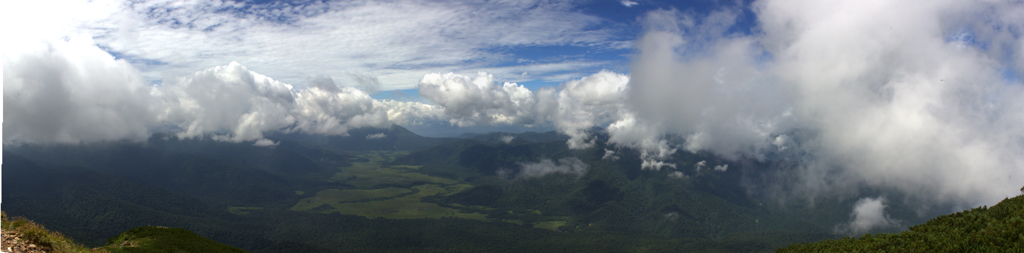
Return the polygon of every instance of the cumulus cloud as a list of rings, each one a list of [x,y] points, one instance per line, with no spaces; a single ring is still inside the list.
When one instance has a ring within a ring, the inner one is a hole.
[[[264,147],[276,146],[280,143],[279,142],[275,142],[271,140],[267,139],[260,139],[256,141],[255,141],[253,145],[253,146]]]
[[[427,74],[419,84],[419,94],[442,107],[453,125],[465,126],[482,125],[519,124],[529,125],[552,124],[561,132],[570,136],[569,147],[574,149],[589,148],[595,144],[587,130],[629,117],[629,112],[625,107],[625,94],[629,76],[608,71],[602,71],[589,76],[564,83],[559,90],[548,88],[532,91],[515,83],[505,83],[499,86],[495,81],[493,75],[481,72],[473,78],[452,73],[443,74],[437,73]]]
[[[149,129],[159,124],[156,115],[162,110],[155,90],[141,83],[142,79],[138,72],[127,62],[116,59],[94,45],[88,37],[75,37],[68,41],[54,40],[44,40],[38,45],[20,47],[13,45],[5,49],[3,60],[4,121],[3,136],[4,142],[42,142],[73,143],[120,139],[143,139],[148,137]]]
[[[510,144],[515,138],[515,136],[504,136],[500,138],[502,142],[506,144]]]
[[[232,142],[255,141],[255,146],[271,146],[276,144],[263,138],[264,133],[276,131],[331,135],[345,135],[349,129],[367,127],[387,127],[394,123],[414,123],[444,118],[441,108],[416,102],[377,101],[357,88],[336,86],[329,77],[313,78],[311,87],[299,89],[250,70],[236,62],[199,71],[189,75],[166,79],[162,85],[146,85],[135,69],[123,59],[118,60],[92,43],[87,35],[66,40],[44,40],[43,44],[15,48],[4,54],[4,143],[64,143],[71,144],[129,139],[145,140],[155,128],[175,127],[180,138],[211,138],[215,140]]]
[[[884,197],[878,197],[874,198],[863,198],[857,201],[854,205],[850,223],[837,226],[833,231],[840,234],[861,235],[874,229],[881,229],[898,227],[899,223],[885,214],[885,210],[886,206]]]
[[[660,171],[662,167],[670,167],[674,169],[676,168],[676,164],[672,163],[668,163],[666,162],[649,159],[646,159],[642,161],[641,165],[641,169],[648,170]]]
[[[626,0],[621,0],[620,3],[621,4],[626,7],[632,7],[636,5],[638,5],[638,3],[634,1]]]
[[[374,134],[368,135],[367,134],[366,139],[379,139],[384,138],[387,136],[383,133],[376,133],[378,134]]]
[[[536,95],[528,89],[515,83],[505,83],[499,86],[495,82],[493,75],[481,72],[474,78],[450,73],[445,74],[435,73],[425,75],[418,85],[420,96],[427,98],[445,109],[445,113],[451,117],[450,121],[453,125],[464,126],[471,126],[479,124],[531,124],[542,123],[537,117],[542,116],[535,111],[543,109],[538,107]]]
[[[579,79],[570,81],[563,84],[562,88],[557,94],[556,114],[548,117],[557,129],[571,137],[568,143],[571,148],[587,148],[593,146],[593,142],[586,131],[595,126],[599,126],[627,116],[628,112],[625,107],[624,102],[629,76],[608,71],[601,72]]]
[[[236,61],[224,66],[219,66],[197,72],[190,76],[181,77],[173,82],[166,82],[162,88],[167,99],[168,108],[161,118],[169,122],[177,122],[177,126],[183,130],[178,135],[183,138],[202,138],[205,134],[214,133],[213,139],[236,142],[261,139],[264,132],[277,131],[333,135],[346,135],[349,128],[372,127],[387,127],[390,123],[383,108],[374,107],[372,98],[360,90],[349,87],[340,88],[328,83],[296,91],[292,86],[249,70]]]
[[[670,178],[681,179],[686,179],[690,177],[688,176],[683,173],[679,171],[674,171],[668,174],[669,179]]]
[[[385,108],[387,113],[388,119],[396,124],[405,125],[420,125],[434,121],[446,121],[449,119],[445,114],[444,108],[436,105],[427,104],[419,102],[390,100],[373,100],[374,107]]]
[[[553,173],[568,174],[574,174],[578,177],[581,177],[587,173],[588,165],[575,157],[568,157],[557,160],[557,163],[549,159],[544,159],[537,163],[527,163],[521,164],[521,168],[516,177],[519,178],[542,177]]]
[[[619,159],[619,157],[614,154],[616,153],[612,150],[606,149],[603,150],[605,151],[601,159],[605,160],[609,160],[614,161]]]
[[[708,169],[707,161],[703,160],[698,162],[694,165],[694,170],[699,174],[701,170],[703,170]],[[728,167],[728,164],[724,164],[720,165],[717,165],[709,169],[711,170],[716,171],[723,172],[727,171]]]
[[[1019,186],[1012,178],[1024,178],[1023,133],[1018,126],[1024,125],[1024,89],[1020,82],[1024,40],[1012,31],[1024,29],[1020,3],[1001,1],[978,3],[934,1],[876,2],[847,1],[834,4],[766,0],[752,4],[758,27],[752,34],[736,33],[733,28],[744,9],[730,6],[704,15],[668,10],[651,11],[642,19],[646,31],[635,44],[637,51],[628,76],[605,71],[563,84],[557,89],[545,88],[532,91],[513,83],[498,85],[488,73],[473,78],[451,74],[430,74],[420,82],[421,94],[443,108],[455,125],[550,124],[571,137],[567,144],[573,148],[591,148],[590,126],[606,126],[610,144],[640,149],[643,169],[657,170],[674,165],[670,157],[680,149],[690,152],[708,151],[730,160],[788,158],[799,162],[787,177],[799,179],[787,194],[807,197],[856,191],[862,187],[900,191],[912,198],[975,205],[990,204],[1016,193]],[[710,168],[726,172],[727,164]]]
[[[728,167],[728,164],[724,164],[722,165],[718,165],[713,168],[714,171],[718,171],[723,172],[727,171]]]
[[[636,115],[609,126],[609,135],[618,143],[631,143],[651,152],[679,147],[688,151],[707,150],[730,159],[752,158],[765,159],[767,153],[787,151],[800,161],[796,176],[801,185],[793,193],[808,196],[854,191],[863,186],[901,191],[915,198],[975,205],[990,204],[1015,193],[1019,185],[1010,178],[1024,178],[1024,159],[1017,154],[1024,152],[1024,132],[1015,127],[1024,124],[1024,102],[1018,98],[1024,96],[1018,76],[1022,40],[1009,31],[1021,28],[1020,4],[1009,2],[847,2],[828,4],[814,2],[763,1],[753,4],[760,30],[750,35],[729,32],[740,10],[727,8],[701,16],[670,10],[652,12],[645,18],[646,32],[636,44],[639,51],[631,68],[627,107]],[[658,147],[666,135],[683,135],[685,140]],[[799,139],[790,135],[795,132],[802,133]]]

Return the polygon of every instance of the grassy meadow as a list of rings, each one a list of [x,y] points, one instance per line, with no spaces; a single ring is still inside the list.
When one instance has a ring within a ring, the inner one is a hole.
[[[486,213],[494,208],[482,206],[464,206],[456,204],[448,207],[424,201],[424,198],[434,196],[448,196],[472,188],[473,185],[458,180],[428,175],[416,172],[422,166],[400,165],[384,165],[405,152],[369,152],[359,155],[359,160],[346,167],[340,167],[338,172],[327,180],[331,182],[342,182],[353,187],[349,189],[323,189],[298,201],[288,210],[304,212],[333,213],[362,216],[370,218],[404,219],[441,218],[450,217],[466,219],[523,224],[522,220],[490,218]],[[552,220],[531,223],[533,227],[557,231],[557,228],[565,224],[564,217],[547,217]],[[250,208],[242,207],[232,207],[232,213],[243,214]]]

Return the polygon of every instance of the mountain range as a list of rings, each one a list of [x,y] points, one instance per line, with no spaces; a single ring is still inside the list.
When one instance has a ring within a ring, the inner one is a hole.
[[[3,209],[10,216],[23,216],[91,247],[105,245],[110,238],[136,227],[151,226],[182,228],[224,244],[254,252],[457,251],[461,252],[582,251],[611,252],[634,251],[770,251],[789,244],[839,238],[836,226],[849,221],[854,198],[823,199],[811,204],[780,204],[750,186],[759,172],[780,168],[770,160],[729,160],[706,153],[677,152],[673,156],[677,170],[644,170],[640,151],[610,146],[599,128],[592,148],[568,149],[568,137],[554,132],[494,133],[458,138],[425,138],[396,125],[386,128],[352,129],[347,136],[319,136],[300,134],[279,134],[266,137],[274,143],[258,145],[199,139],[181,139],[172,133],[155,134],[144,142],[116,142],[74,145],[24,145],[4,148]],[[907,225],[918,224],[934,216],[894,202],[886,212]],[[901,227],[889,227],[873,232],[898,232]]]

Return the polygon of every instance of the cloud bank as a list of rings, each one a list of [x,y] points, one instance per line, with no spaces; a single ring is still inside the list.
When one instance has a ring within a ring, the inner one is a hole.
[[[800,162],[783,176],[799,182],[781,194],[807,198],[856,191],[862,187],[895,190],[913,198],[939,203],[990,204],[1016,194],[1024,177],[1024,129],[1024,89],[1020,79],[1024,70],[1024,41],[1019,31],[1024,30],[1024,5],[1010,1],[969,2],[956,1],[861,2],[759,1],[750,6],[758,18],[756,31],[748,34],[731,31],[742,9],[729,7],[704,15],[665,10],[650,12],[643,21],[647,30],[635,44],[638,51],[628,75],[603,72],[564,84],[558,89],[523,90],[515,84],[495,85],[488,76],[432,75],[420,83],[421,95],[442,106],[454,124],[541,124],[546,121],[573,138],[567,144],[574,149],[591,147],[589,127],[606,126],[612,144],[641,149],[645,168],[656,170],[674,164],[668,159],[679,149],[693,152],[705,149],[728,159],[788,159]]]
[[[853,236],[858,236],[875,229],[881,229],[899,227],[899,222],[893,220],[885,214],[885,210],[886,206],[884,197],[878,197],[876,198],[863,198],[857,201],[854,205],[853,211],[851,214],[851,220],[849,224],[840,225],[835,228],[836,234],[847,234]]]
[[[4,143],[62,143],[73,144],[127,139],[144,140],[156,129],[175,129],[181,138],[210,138],[221,141],[238,142],[255,141],[256,146],[271,146],[276,144],[263,138],[263,133],[272,132],[346,135],[349,129],[367,127],[383,128],[395,123],[410,124],[439,117],[441,109],[431,105],[413,102],[377,101],[357,88],[336,86],[333,82],[322,82],[308,88],[300,89],[254,72],[235,62],[202,70],[190,75],[165,80],[163,84],[154,86],[145,85],[138,72],[124,60],[116,60],[110,54],[94,45],[86,36],[65,41],[51,40],[33,48],[23,48],[4,55]]]

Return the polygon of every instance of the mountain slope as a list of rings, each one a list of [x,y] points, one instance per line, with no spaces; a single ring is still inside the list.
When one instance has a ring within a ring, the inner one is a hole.
[[[830,237],[831,229],[802,221],[801,218],[759,206],[756,201],[747,196],[740,184],[744,168],[736,163],[729,169],[714,170],[716,166],[726,167],[725,161],[705,153],[677,152],[672,159],[678,169],[646,170],[640,167],[642,161],[638,151],[607,146],[605,140],[599,139],[591,149],[570,150],[563,140],[541,143],[490,144],[473,140],[464,140],[447,143],[411,153],[392,162],[393,164],[422,165],[418,172],[441,176],[466,179],[475,187],[449,197],[430,199],[440,205],[451,208],[463,206],[485,206],[497,209],[488,213],[489,217],[530,222],[544,221],[557,217],[567,217],[562,225],[555,226],[562,231],[622,231],[641,234],[653,234],[670,237],[721,239],[739,233],[772,231],[802,236],[806,239],[821,239]],[[549,173],[541,176],[524,173],[523,168],[527,166],[557,166],[564,159],[577,159],[587,166],[584,174]],[[604,157],[608,149],[615,149],[615,158]],[[531,215],[531,210],[544,215]]]
[[[8,221],[5,211],[2,216],[2,227],[4,231],[4,243],[5,249],[12,248],[16,251],[36,252],[34,250],[63,253],[72,252],[163,252],[245,252],[245,251],[199,236],[187,230],[177,228],[155,227],[140,227],[129,230],[107,240],[107,244],[101,247],[90,249],[76,243],[59,232],[49,230],[35,222],[18,216]]]
[[[778,252],[941,252],[999,252],[1024,250],[1024,195],[1004,200],[992,207],[980,207],[965,211],[937,217],[923,224],[910,227],[909,231],[891,234],[865,235],[859,238],[849,237],[836,240],[828,240],[814,243],[796,244],[779,249]]]
[[[194,198],[163,189],[139,183],[129,179],[100,173],[82,168],[69,168],[58,170],[39,166],[23,157],[5,152],[3,168],[4,176],[3,189],[4,211],[13,215],[24,216],[65,234],[89,246],[99,246],[104,244],[108,238],[128,229],[146,224],[186,228],[210,236],[216,236],[237,245],[257,247],[270,243],[260,235],[237,229],[246,227],[237,218],[225,211],[214,208]]]
[[[77,145],[5,147],[4,209],[9,213],[30,218],[92,246],[103,245],[106,239],[129,229],[142,226],[178,227],[235,247],[256,252],[331,252],[396,251],[478,251],[502,245],[518,245],[508,251],[564,251],[568,250],[621,251],[642,250],[769,251],[789,243],[833,238],[833,225],[847,221],[852,200],[821,200],[810,208],[770,207],[765,198],[750,194],[750,176],[772,168],[771,161],[728,161],[707,153],[677,152],[668,160],[674,167],[643,168],[644,157],[636,150],[608,145],[606,135],[598,135],[590,149],[569,149],[562,138],[544,142],[545,137],[558,137],[549,132],[531,142],[525,135],[492,134],[482,140],[425,138],[399,128],[354,130],[349,137],[269,136],[277,145],[256,147],[249,143],[229,143],[156,135],[146,143],[108,143]],[[389,146],[390,150],[358,150],[376,141],[426,140],[416,144]],[[890,211],[895,214],[906,208],[894,203]],[[404,150],[415,145],[429,146],[418,150]],[[505,135],[523,139],[504,142]],[[405,216],[381,215],[398,212]],[[338,138],[354,138],[340,143]],[[402,217],[406,220],[380,219]]]
[[[108,240],[106,245],[98,249],[113,252],[151,253],[172,252],[207,252],[211,253],[226,252],[246,252],[240,249],[226,245],[217,242],[197,235],[187,230],[176,228],[147,226],[130,229]]]
[[[516,133],[498,132],[478,135],[468,138],[469,139],[475,140],[490,144],[499,144],[503,143],[512,145],[530,143],[542,143],[560,141],[565,141],[569,139],[569,136],[552,131],[542,133],[530,132]]]
[[[433,138],[420,136],[398,125],[393,125],[387,128],[366,128],[350,129],[345,136],[336,135],[332,136],[313,135],[296,133],[290,134],[274,134],[267,137],[270,139],[289,140],[328,146],[342,150],[357,151],[369,151],[373,150],[394,151],[409,151],[422,149],[452,140],[449,138]]]

